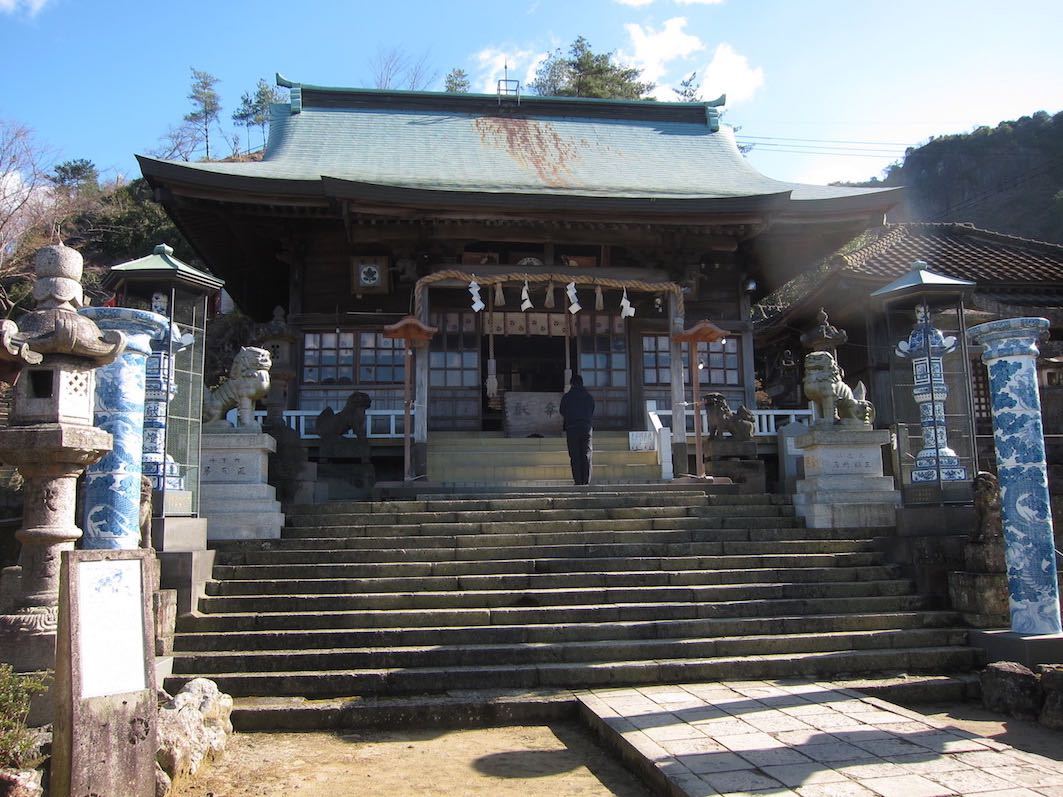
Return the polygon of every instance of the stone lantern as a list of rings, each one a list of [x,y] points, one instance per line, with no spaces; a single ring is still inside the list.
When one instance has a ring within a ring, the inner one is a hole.
[[[16,350],[24,346],[41,357],[39,363],[26,365],[15,386],[8,428],[0,429],[0,460],[18,467],[25,481],[23,527],[15,534],[22,545],[15,585],[3,591],[13,596],[12,605],[3,607],[0,617],[0,659],[23,671],[54,668],[60,552],[71,549],[83,533],[74,523],[76,481],[82,470],[112,448],[112,435],[93,426],[95,368],[113,361],[125,350],[126,338],[120,331],[101,332],[94,322],[76,312],[84,303],[81,279],[84,264],[80,253],[61,244],[41,248],[35,259],[36,276],[33,293],[37,309],[21,318],[21,331],[10,335]]]

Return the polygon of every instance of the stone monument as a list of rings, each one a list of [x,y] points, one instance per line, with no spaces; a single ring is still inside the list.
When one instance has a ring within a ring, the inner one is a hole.
[[[988,369],[1006,564],[1007,571],[1012,639],[1001,638],[1001,643],[1014,643],[1014,660],[1026,663],[1030,660],[1030,638],[1045,636],[1042,646],[1051,644],[1055,656],[1063,655],[1059,592],[1047,479],[1047,467],[1036,368],[1039,339],[1048,332],[1049,322],[1042,318],[1013,318],[984,323],[967,330],[972,342],[985,348],[981,357]],[[993,656],[993,646],[987,638],[981,640]]]
[[[949,595],[953,608],[960,612],[969,625],[980,628],[1000,628],[1009,626],[1010,617],[999,486],[996,476],[988,472],[979,472],[974,480],[974,495],[976,523],[964,548],[965,570],[949,572]]]
[[[269,372],[272,362],[269,353],[261,348],[245,347],[235,356],[229,379],[204,396],[202,449],[200,514],[208,519],[208,539],[239,539],[278,538],[285,520],[274,488],[268,484],[268,456],[277,450],[274,438],[264,433],[253,416],[254,402],[267,396],[270,384]],[[238,410],[235,428],[224,420],[225,413],[234,407]]]
[[[71,549],[83,533],[74,523],[76,481],[82,470],[112,448],[112,435],[93,426],[94,369],[119,357],[126,345],[126,337],[119,331],[102,332],[91,320],[76,313],[84,303],[81,279],[84,264],[80,253],[61,244],[41,248],[35,259],[36,276],[33,293],[37,309],[23,317],[18,333],[4,326],[6,352],[41,354],[40,363],[31,363],[35,356],[21,357],[31,362],[15,385],[9,427],[0,430],[0,460],[18,467],[25,481],[23,525],[16,535],[22,546],[17,570],[6,575],[17,582],[3,593],[14,595],[14,605],[5,607],[0,618],[0,659],[23,671],[52,669],[55,659],[60,554]]]
[[[274,486],[283,508],[294,504],[309,504],[327,500],[327,486],[317,482],[317,464],[309,461],[308,453],[298,432],[286,423],[284,412],[288,405],[289,386],[296,378],[293,351],[297,336],[296,331],[287,324],[284,309],[279,306],[274,309],[271,321],[256,328],[255,343],[268,351],[271,357],[270,385],[266,400],[266,416],[263,429],[276,440],[276,451],[269,456],[269,483]]]
[[[817,418],[808,431],[795,439],[794,444],[803,454],[804,477],[796,482],[797,493],[793,497],[796,514],[804,518],[808,527],[819,528],[838,526],[894,526],[900,498],[892,477],[883,475],[882,447],[890,443],[890,432],[873,428],[874,406],[866,399],[862,382],[853,390],[841,380],[841,372],[833,354],[827,351],[814,351],[805,356],[804,389],[807,397],[816,404]]]

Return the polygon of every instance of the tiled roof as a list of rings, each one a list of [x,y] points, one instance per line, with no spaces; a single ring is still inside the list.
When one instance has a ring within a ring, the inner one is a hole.
[[[955,278],[970,280],[980,283],[1063,283],[1063,246],[1026,239],[976,228],[963,224],[904,223],[885,225],[868,232],[856,247],[832,257],[836,269],[886,283],[906,273],[916,259],[925,261],[931,271]]]
[[[897,202],[897,190],[815,186],[783,182],[761,175],[738,151],[732,129],[719,124],[717,110],[706,103],[621,102],[566,98],[522,97],[520,105],[501,106],[495,96],[373,91],[293,85],[291,103],[274,105],[269,144],[262,162],[176,163],[140,158],[145,175],[199,182],[231,178],[250,191],[256,183],[284,181],[292,191],[343,191],[340,181],[353,190],[393,190],[596,198],[614,200],[729,200],[762,196],[799,209],[836,208],[840,202],[884,209]]]

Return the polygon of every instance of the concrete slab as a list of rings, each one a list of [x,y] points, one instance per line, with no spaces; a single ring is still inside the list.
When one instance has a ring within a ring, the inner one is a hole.
[[[678,797],[720,794],[799,795],[803,797],[952,797],[956,795],[1047,797],[1063,794],[1063,751],[1057,759],[1032,754],[834,683],[789,680],[673,685],[663,688],[614,688],[576,692],[582,717],[607,745],[616,751],[647,781],[664,793]]]

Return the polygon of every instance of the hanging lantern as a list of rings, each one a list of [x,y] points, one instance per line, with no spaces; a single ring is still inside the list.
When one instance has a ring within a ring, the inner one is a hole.
[[[595,285],[595,311],[602,311],[604,308],[604,302],[602,290],[600,285]]]
[[[625,287],[620,304],[621,312],[621,318],[627,318],[635,316],[635,310],[628,298],[627,292]]]
[[[554,287],[552,281],[550,281],[547,286],[546,297],[544,303],[544,307],[548,309],[553,309],[555,305],[554,302]]]
[[[504,306],[505,302],[505,298],[503,290],[502,283],[500,282],[495,284],[494,299],[494,306]]]
[[[477,313],[481,311],[486,307],[480,296],[480,285],[473,279],[470,283],[468,289],[471,295],[472,301],[471,308]]]
[[[525,280],[521,293],[521,303],[520,308],[523,312],[533,308],[533,305],[530,299],[528,280]]]
[[[566,286],[566,293],[570,303],[568,309],[569,313],[574,315],[582,309],[578,301],[574,280]]]

